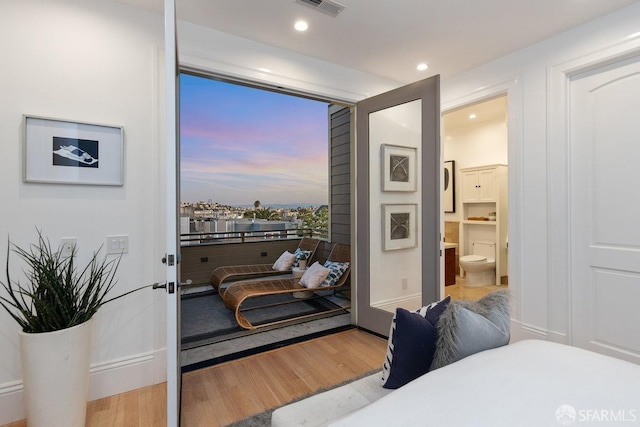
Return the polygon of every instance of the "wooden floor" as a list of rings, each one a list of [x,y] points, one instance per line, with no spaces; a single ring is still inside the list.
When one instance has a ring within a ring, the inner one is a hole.
[[[445,286],[445,295],[450,295],[453,300],[470,300],[475,301],[480,299],[489,293],[499,290],[508,289],[508,285],[493,285],[478,287],[468,287],[464,285],[466,279],[456,276],[456,285]]]
[[[182,427],[210,427],[223,426],[269,409],[274,408],[323,388],[338,384],[371,370],[381,368],[386,350],[386,340],[358,330],[351,330],[312,340],[192,372],[183,375]],[[166,383],[161,384],[98,400],[89,403],[86,427],[124,426],[166,426]],[[26,421],[18,421],[1,427],[26,427]]]

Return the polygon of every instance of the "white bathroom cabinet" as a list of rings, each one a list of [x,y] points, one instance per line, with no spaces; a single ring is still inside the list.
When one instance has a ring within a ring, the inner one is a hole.
[[[462,193],[459,252],[460,257],[471,254],[473,241],[489,241],[496,242],[496,283],[500,285],[502,277],[506,277],[508,272],[507,232],[508,218],[507,181],[508,169],[506,165],[497,164],[484,166],[461,169],[462,183],[461,187]],[[490,220],[491,214],[495,212],[495,220]],[[460,274],[463,275],[462,268]]]
[[[496,198],[496,181],[497,170],[492,167],[487,169],[480,169],[474,168],[461,170],[463,179],[462,192],[463,190],[462,199],[463,203],[476,202],[495,202]]]

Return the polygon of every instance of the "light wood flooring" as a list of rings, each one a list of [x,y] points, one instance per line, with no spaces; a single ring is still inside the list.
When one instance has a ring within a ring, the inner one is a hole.
[[[386,350],[386,340],[358,330],[350,330],[344,332],[308,341],[188,373],[183,375],[183,386],[182,425],[186,427],[210,427],[223,426],[269,409],[277,407],[322,388],[330,387],[382,366]],[[166,383],[165,383],[94,401],[89,403],[86,427],[124,426],[166,426]],[[1,427],[26,427],[26,421],[19,421]]]
[[[456,278],[456,285],[445,286],[445,295],[451,295],[452,300],[462,300],[460,299],[476,301],[480,299],[489,293],[499,290],[508,289],[508,285],[492,285],[480,287],[464,287],[465,279],[458,276]]]

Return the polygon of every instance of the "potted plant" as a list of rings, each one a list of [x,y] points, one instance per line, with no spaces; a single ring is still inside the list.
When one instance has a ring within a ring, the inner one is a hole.
[[[85,425],[93,317],[102,305],[143,288],[136,289],[113,298],[106,298],[116,283],[116,275],[121,255],[110,260],[98,258],[99,249],[85,266],[78,268],[75,261],[76,251],[75,246],[70,257],[64,257],[60,250],[53,250],[48,239],[38,229],[38,240],[27,249],[20,248],[9,241],[7,251],[6,282],[0,281],[6,295],[0,295],[0,304],[20,326],[20,350],[28,427],[60,425],[68,427]],[[26,281],[12,280],[9,269],[9,256],[12,251],[27,265],[23,270]]]
[[[307,267],[307,261],[310,255],[310,253],[306,251],[302,251],[300,255],[299,256],[298,268],[301,270],[305,270]]]

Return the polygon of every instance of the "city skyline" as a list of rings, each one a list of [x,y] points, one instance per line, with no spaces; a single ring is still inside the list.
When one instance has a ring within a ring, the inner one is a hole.
[[[328,193],[328,134],[327,103],[181,73],[180,95],[181,173],[181,202],[194,202],[207,200],[226,205],[252,205],[255,200],[260,200],[262,206],[302,204],[327,205]]]

